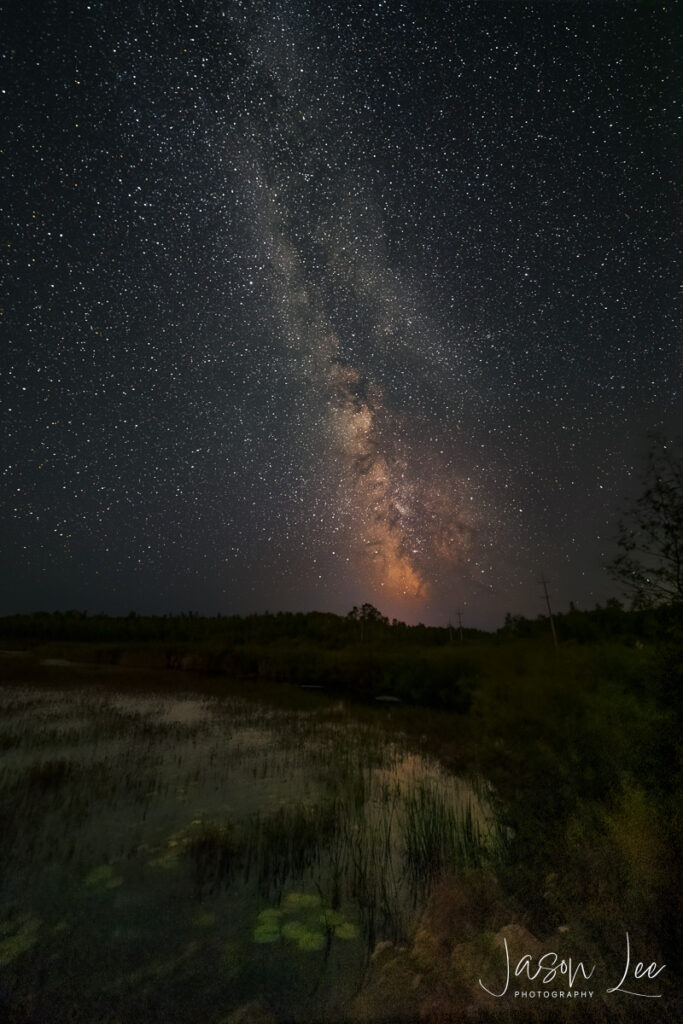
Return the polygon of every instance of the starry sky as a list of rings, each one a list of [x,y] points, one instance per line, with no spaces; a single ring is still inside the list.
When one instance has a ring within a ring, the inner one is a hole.
[[[613,554],[618,510],[639,491],[638,476],[653,430],[669,438],[681,431],[681,348],[675,330],[675,190],[678,156],[675,127],[674,6],[671,2],[329,2],[325,0],[34,1],[5,5],[0,28],[3,199],[2,374],[1,613],[74,608],[111,612],[327,610],[342,613],[364,600],[405,621],[444,624],[462,608],[464,624],[495,629],[507,611],[533,616],[545,610],[539,578],[547,577],[555,608],[588,607],[616,593],[602,565]]]

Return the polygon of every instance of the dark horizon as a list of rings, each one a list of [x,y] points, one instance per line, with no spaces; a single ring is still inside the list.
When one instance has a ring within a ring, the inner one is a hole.
[[[0,633],[8,638],[20,638],[23,630],[33,643],[76,639],[98,641],[112,639],[116,636],[141,642],[160,638],[153,626],[168,623],[189,628],[206,623],[213,627],[257,620],[262,626],[272,620],[279,620],[285,631],[272,636],[286,636],[293,620],[307,620],[313,633],[330,617],[338,621],[338,628],[346,629],[348,623],[369,623],[371,628],[380,627],[380,631],[398,629],[425,629],[431,632],[448,632],[456,645],[460,638],[480,634],[494,635],[507,632],[511,636],[539,636],[545,633],[549,642],[556,636],[559,624],[559,639],[604,639],[606,635],[645,635],[652,640],[676,618],[676,606],[668,604],[632,606],[612,597],[603,605],[597,604],[591,608],[580,608],[571,601],[568,608],[552,607],[553,628],[546,610],[530,617],[509,611],[502,622],[488,629],[475,626],[457,614],[446,623],[408,622],[387,616],[368,602],[342,613],[313,609],[291,611],[272,609],[242,614],[203,614],[193,609],[171,612],[145,614],[132,609],[120,614],[77,608],[0,613]],[[104,620],[105,632],[101,635],[88,633],[100,620]],[[85,635],[77,637],[69,635],[79,623],[85,623]],[[35,629],[43,620],[50,620],[45,624],[44,635]],[[308,636],[306,629],[297,628],[294,633],[303,638]],[[592,623],[593,628],[586,631],[580,624]],[[219,630],[212,628],[211,636],[219,637]],[[60,621],[66,630],[60,632]]]

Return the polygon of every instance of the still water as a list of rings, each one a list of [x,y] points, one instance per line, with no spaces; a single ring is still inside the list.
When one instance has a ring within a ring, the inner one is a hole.
[[[232,1021],[337,1021],[354,1019],[353,1004],[376,943],[408,941],[438,874],[495,858],[501,840],[484,783],[452,776],[395,728],[385,707],[369,714],[321,695],[295,708],[233,696],[134,694],[96,687],[53,689],[5,685],[0,688],[0,1013],[35,1022],[215,1024]]]

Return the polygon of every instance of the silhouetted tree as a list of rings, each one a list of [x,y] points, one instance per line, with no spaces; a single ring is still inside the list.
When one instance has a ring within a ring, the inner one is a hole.
[[[362,605],[360,609],[355,605],[345,618],[350,621],[359,623],[359,633],[361,642],[363,641],[366,631],[366,627],[370,628],[375,625],[387,626],[389,622],[388,618],[382,615],[380,611],[370,603],[367,602]]]
[[[607,565],[609,573],[633,595],[634,606],[683,603],[683,458],[669,445],[660,441],[649,453],[644,478],[645,490],[627,512],[626,519],[620,522],[617,543],[621,553]]]

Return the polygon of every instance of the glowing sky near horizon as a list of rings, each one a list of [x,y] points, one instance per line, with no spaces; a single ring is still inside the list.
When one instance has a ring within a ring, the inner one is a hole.
[[[0,175],[7,223],[2,330],[3,431],[2,581],[0,612],[74,607],[115,612],[333,610],[369,601],[389,616],[444,624],[463,608],[465,624],[496,626],[507,610],[533,615],[544,610],[538,578],[549,577],[556,606],[591,605],[616,592],[601,566],[612,554],[618,509],[634,492],[649,432],[680,433],[681,349],[675,333],[674,205],[677,175],[672,4],[586,3],[241,2],[57,3],[34,3],[30,27],[18,6],[3,14],[1,62],[5,132]]]

